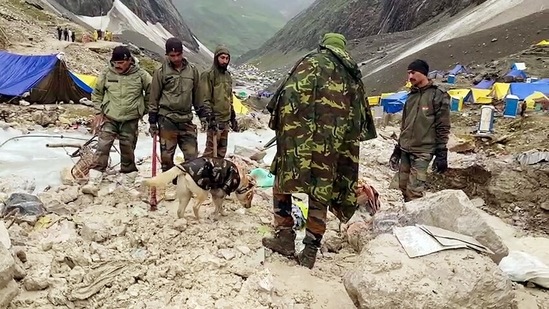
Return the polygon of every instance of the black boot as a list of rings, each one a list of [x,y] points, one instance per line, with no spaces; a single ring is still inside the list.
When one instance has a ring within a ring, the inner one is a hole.
[[[284,256],[291,257],[295,256],[295,241],[296,235],[292,228],[282,229],[275,231],[274,237],[266,237],[262,239],[263,246],[267,248]]]
[[[299,265],[312,269],[313,268],[316,261],[316,256],[318,251],[318,247],[313,245],[305,245],[305,247],[297,256],[297,258]]]

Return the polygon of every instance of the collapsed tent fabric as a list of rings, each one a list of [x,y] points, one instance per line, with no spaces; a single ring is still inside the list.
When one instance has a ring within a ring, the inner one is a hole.
[[[454,89],[448,90],[448,94],[452,97],[459,98],[457,99],[462,99],[466,98],[469,94],[471,90],[469,89],[464,88],[462,89]]]
[[[21,55],[1,51],[0,54],[0,66],[2,69],[2,73],[0,77],[0,95],[7,97],[17,97],[29,92],[31,96],[25,97],[26,100],[34,103],[51,104],[63,101],[68,103],[69,101],[78,102],[83,98],[90,98],[90,95],[77,86],[71,77],[66,65],[56,54],[48,55]]]
[[[539,46],[549,46],[549,40],[543,40],[541,41],[535,45]]]
[[[77,85],[78,86],[87,93],[91,93],[90,94],[93,92],[93,88],[91,87],[81,79],[77,77],[77,75],[71,72],[70,71],[70,75],[73,80]]]
[[[85,85],[81,85],[87,89],[85,90],[90,89],[90,94],[93,90],[97,82],[97,77],[92,75],[80,74],[73,72],[71,72],[73,79],[74,79],[78,80],[77,84],[83,83]]]
[[[536,100],[538,100],[542,99],[548,101],[549,101],[549,97],[541,92],[537,91],[525,98],[524,102],[525,101],[527,105],[527,108],[532,109],[534,109],[535,108]]]
[[[525,100],[527,97],[536,92],[540,92],[544,94],[549,94],[549,84],[522,83],[511,83],[510,86],[510,93],[516,96],[521,100]]]

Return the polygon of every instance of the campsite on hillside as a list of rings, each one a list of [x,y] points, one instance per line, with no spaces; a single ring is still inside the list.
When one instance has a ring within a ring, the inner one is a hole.
[[[277,4],[264,0],[204,1],[91,0],[7,0],[0,2],[0,309],[31,308],[255,308],[306,309],[373,308],[457,308],[549,309],[549,5],[546,0],[427,0],[423,2],[315,0],[281,1]]]

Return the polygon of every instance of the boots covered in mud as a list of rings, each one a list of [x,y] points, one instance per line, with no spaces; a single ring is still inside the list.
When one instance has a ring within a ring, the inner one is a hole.
[[[103,179],[103,173],[99,171],[90,168],[89,172],[89,176],[88,181],[81,189],[82,193],[97,196],[100,188],[100,185]]]
[[[321,238],[323,237],[316,238],[307,231],[307,234],[302,242],[306,245],[303,250],[297,254],[297,260],[300,265],[312,269],[316,261],[316,257],[319,247],[320,249]]]
[[[275,235],[272,237],[266,237],[262,239],[263,246],[286,257],[294,257],[295,253],[295,240],[296,236],[295,231],[291,228],[287,228],[285,229],[279,229],[275,231]]]

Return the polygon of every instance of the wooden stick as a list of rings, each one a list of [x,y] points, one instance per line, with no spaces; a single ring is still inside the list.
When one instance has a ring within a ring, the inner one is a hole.
[[[80,144],[62,143],[49,143],[45,145],[47,146],[45,147],[52,148],[64,148],[66,147],[79,148],[83,146]]]

